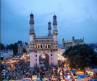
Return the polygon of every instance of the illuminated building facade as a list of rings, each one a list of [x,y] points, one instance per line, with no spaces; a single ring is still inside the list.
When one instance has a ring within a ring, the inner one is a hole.
[[[37,67],[35,66],[40,67],[42,67],[46,65],[57,65],[58,61],[57,57],[58,47],[58,42],[57,37],[58,33],[57,24],[57,17],[55,14],[53,17],[53,24],[50,23],[52,22],[48,22],[48,35],[46,36],[39,36],[41,37],[36,36],[34,28],[34,23],[35,25],[34,19],[34,15],[32,14],[30,14],[30,19],[29,24],[30,26],[29,37],[30,35],[29,39],[30,37],[29,41],[30,39],[29,44],[29,48],[30,62],[30,67]],[[52,29],[52,25],[53,27],[53,32]]]
[[[66,49],[70,47],[72,47],[78,45],[84,44],[84,38],[82,39],[75,39],[75,37],[72,37],[72,40],[69,40],[65,41],[64,39],[62,40],[63,44],[63,47]]]

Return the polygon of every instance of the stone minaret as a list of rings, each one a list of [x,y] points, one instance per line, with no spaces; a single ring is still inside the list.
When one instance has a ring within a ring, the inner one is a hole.
[[[30,33],[30,42],[34,41],[35,34],[34,27],[34,15],[32,14],[30,14],[30,18],[29,22],[30,28],[29,35]]]
[[[51,22],[48,22],[48,36],[51,36]]]
[[[53,17],[53,37],[54,41],[57,41],[58,30],[57,27],[57,16],[55,14]]]

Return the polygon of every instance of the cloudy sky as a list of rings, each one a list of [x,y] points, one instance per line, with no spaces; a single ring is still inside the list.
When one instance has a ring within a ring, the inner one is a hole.
[[[57,15],[58,21],[58,28],[59,32],[58,39],[60,44],[63,37],[65,40],[69,40],[74,36],[77,38],[85,38],[85,42],[90,43],[96,42],[97,44],[97,0],[1,0],[1,19],[2,37],[2,42],[6,44],[13,43],[19,40],[26,41],[30,40],[29,39],[29,14],[32,13],[35,15],[35,27],[36,35],[47,35],[48,33],[47,28],[48,30],[48,21],[52,21],[52,17],[55,13]]]

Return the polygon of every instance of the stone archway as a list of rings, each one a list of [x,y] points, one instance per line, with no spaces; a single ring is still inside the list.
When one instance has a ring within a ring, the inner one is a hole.
[[[39,66],[41,67],[45,67],[49,66],[49,55],[45,53],[44,53],[40,55],[39,58]]]

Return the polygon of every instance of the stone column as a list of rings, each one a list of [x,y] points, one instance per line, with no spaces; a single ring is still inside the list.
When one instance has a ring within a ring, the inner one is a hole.
[[[58,64],[58,59],[57,52],[54,52],[53,55],[53,64],[56,65]]]
[[[37,65],[39,68],[39,58],[40,54],[38,52],[37,54]]]
[[[32,52],[30,54],[30,67],[34,67],[36,63],[36,59],[35,54],[36,53]]]

